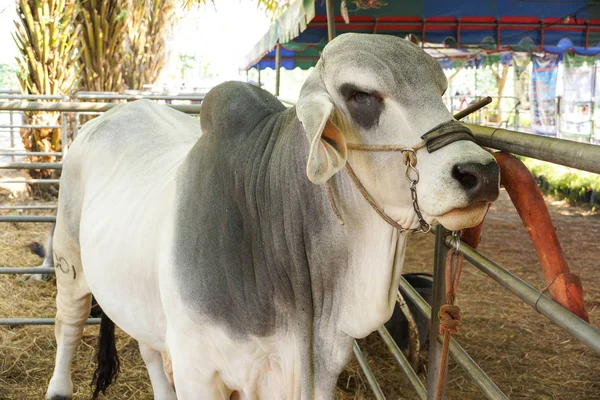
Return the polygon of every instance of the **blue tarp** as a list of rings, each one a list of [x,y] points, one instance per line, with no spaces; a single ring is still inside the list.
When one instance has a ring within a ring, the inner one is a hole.
[[[571,51],[581,55],[595,55],[600,53],[600,3],[593,0],[564,2],[537,0],[526,1],[516,0],[427,0],[399,1],[387,0],[387,4],[378,8],[358,9],[354,3],[347,1],[350,24],[346,24],[341,17],[339,0],[334,0],[337,33],[351,32],[384,33],[405,36],[412,33],[421,40],[425,22],[426,43],[444,44],[448,47],[473,48],[489,51],[543,51],[556,54]],[[294,44],[317,44],[327,37],[325,0],[300,0],[305,8],[314,7],[314,17],[302,32],[292,38]],[[292,68],[298,65],[292,60],[297,53],[287,54],[282,58],[284,68]],[[261,68],[274,67],[274,61],[261,62]],[[256,50],[252,54],[264,54],[270,49]],[[274,51],[265,56],[274,58]],[[259,59],[255,58],[248,65],[254,64]],[[591,28],[586,28],[586,20]],[[291,36],[286,32],[286,39]]]

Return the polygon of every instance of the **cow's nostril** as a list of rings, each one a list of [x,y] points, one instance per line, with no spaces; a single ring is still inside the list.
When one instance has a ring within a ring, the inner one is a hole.
[[[493,201],[497,198],[499,190],[499,168],[496,162],[492,162],[484,165],[479,163],[470,163],[456,164],[452,169],[452,177],[457,180],[465,191],[471,203],[482,201],[488,202]]]
[[[479,177],[477,173],[470,168],[466,167],[466,165],[455,165],[452,170],[452,175],[461,185],[467,192],[469,192],[477,187],[479,181]]]

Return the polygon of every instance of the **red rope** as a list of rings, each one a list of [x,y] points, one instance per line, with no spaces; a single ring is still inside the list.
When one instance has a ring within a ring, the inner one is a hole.
[[[447,254],[445,275],[446,291],[446,303],[440,309],[438,316],[440,323],[440,333],[444,333],[444,337],[440,365],[440,369],[437,383],[436,396],[436,400],[442,400],[443,389],[445,378],[448,359],[448,354],[451,334],[457,333],[460,322],[460,308],[454,304],[462,265],[463,257],[462,253],[451,251]],[[455,240],[460,240],[456,237]]]

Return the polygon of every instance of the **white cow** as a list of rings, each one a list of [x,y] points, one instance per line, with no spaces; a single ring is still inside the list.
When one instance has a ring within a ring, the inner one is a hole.
[[[469,131],[454,121],[441,100],[448,83],[437,62],[412,43],[393,36],[345,34],[328,44],[301,92],[297,107],[287,109],[267,92],[243,83],[222,83],[206,95],[199,120],[146,100],[119,106],[85,125],[64,162],[54,243],[57,278],[56,366],[47,391],[47,399],[71,399],[70,363],[89,312],[92,292],[103,310],[97,378],[98,391],[104,391],[116,372],[113,322],[138,341],[157,399],[331,399],[338,376],[350,358],[354,338],[363,338],[391,318],[409,232],[438,222],[454,230],[477,225],[498,193],[499,170],[492,156],[474,143]],[[426,146],[415,151],[420,180],[416,186],[419,202],[413,205],[401,152],[380,152],[379,145],[412,146],[424,140]],[[373,204],[369,204],[349,177],[354,174]],[[169,380],[171,364],[177,396]]]

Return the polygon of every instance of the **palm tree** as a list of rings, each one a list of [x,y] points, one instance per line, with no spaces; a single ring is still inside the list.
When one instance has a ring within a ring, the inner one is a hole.
[[[81,27],[76,18],[78,11],[78,4],[76,0],[18,0],[16,30],[12,33],[21,55],[17,60],[19,67],[19,81],[23,94],[67,95],[76,84],[78,73],[78,52]],[[24,146],[28,151],[39,152],[60,151],[60,130],[47,128],[39,129],[22,129],[21,134]],[[26,123],[36,125],[60,125],[60,115],[56,113],[27,112],[25,115]],[[51,177],[51,172],[46,170],[40,171],[30,170],[30,176],[35,179]],[[34,196],[45,190],[44,186],[34,185],[32,189]],[[32,161],[51,161],[55,157],[32,157]]]
[[[81,8],[77,18],[83,29],[83,37],[81,43],[80,61],[81,67],[81,80],[80,89],[88,91],[98,91],[121,92],[124,86],[123,74],[124,46],[126,36],[128,0],[84,0],[79,2]],[[137,4],[146,4],[138,1]]]
[[[145,84],[154,84],[158,78],[166,63],[167,51],[165,42],[167,35],[171,32],[176,20],[176,6],[174,0],[150,0],[145,3],[132,1],[136,5],[130,7],[130,12],[128,16],[123,74],[127,88],[137,90],[142,89]]]

